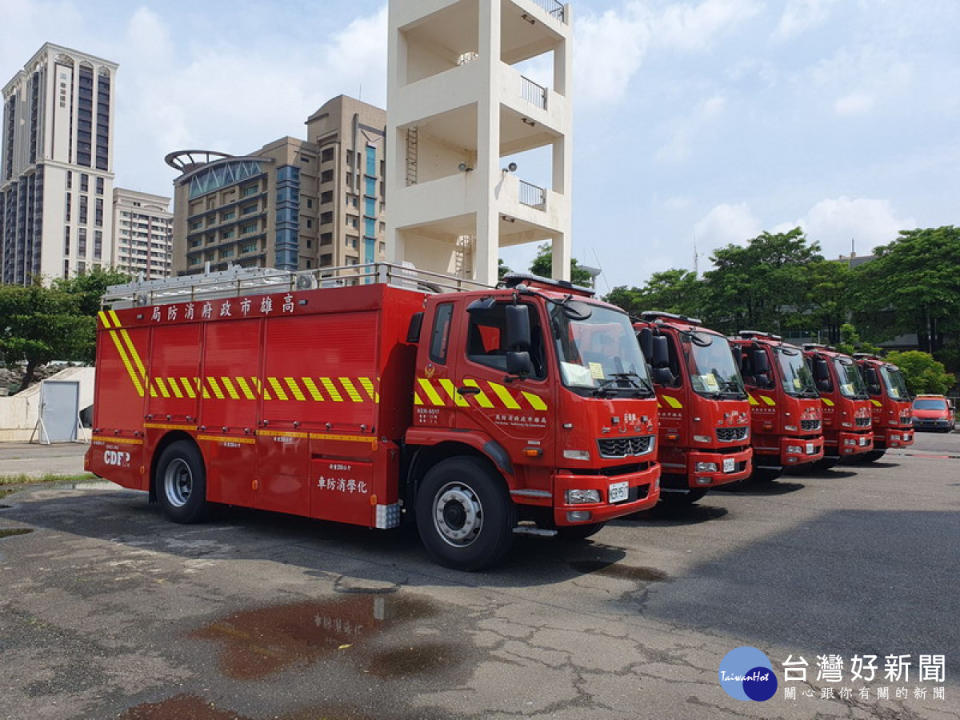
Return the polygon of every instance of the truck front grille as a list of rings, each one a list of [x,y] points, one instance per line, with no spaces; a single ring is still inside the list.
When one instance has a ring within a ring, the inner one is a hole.
[[[748,427],[736,427],[732,428],[717,428],[717,439],[721,442],[730,442],[747,440],[748,432]]]
[[[871,424],[871,417],[859,417],[855,419],[855,425],[858,427],[869,427]]]
[[[821,421],[818,419],[814,420],[801,420],[801,429],[804,431],[815,431],[821,429]]]
[[[604,458],[616,458],[645,455],[653,450],[654,444],[654,436],[635,436],[637,437],[606,438],[598,440],[598,444],[600,456]]]

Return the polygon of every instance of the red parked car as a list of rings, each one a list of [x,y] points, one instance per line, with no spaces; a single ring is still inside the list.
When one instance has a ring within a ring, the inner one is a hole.
[[[954,409],[951,402],[944,395],[919,395],[914,398],[912,409],[913,413],[913,425],[915,430],[924,430],[929,429],[944,432],[951,432],[955,427]]]

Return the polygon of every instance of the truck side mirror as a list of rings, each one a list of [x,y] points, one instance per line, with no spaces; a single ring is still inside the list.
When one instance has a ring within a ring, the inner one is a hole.
[[[769,373],[770,371],[769,359],[765,350],[761,348],[757,348],[753,350],[753,365],[755,373],[759,375]]]
[[[508,351],[506,354],[506,367],[508,375],[523,377],[528,377],[534,373],[534,367],[528,351]]]
[[[669,366],[669,354],[668,341],[667,336],[659,335],[652,338],[653,342],[652,352],[653,356],[653,367],[665,367]]]
[[[652,363],[653,349],[653,334],[651,328],[642,328],[638,334],[638,342],[642,353],[647,363]]]
[[[528,351],[532,342],[529,312],[529,306],[525,304],[506,305],[505,312],[506,323],[505,336],[505,349],[511,350]],[[526,359],[529,363],[529,354]]]
[[[821,358],[815,358],[813,362],[813,371],[814,379],[819,382],[823,382],[831,380],[827,361]]]

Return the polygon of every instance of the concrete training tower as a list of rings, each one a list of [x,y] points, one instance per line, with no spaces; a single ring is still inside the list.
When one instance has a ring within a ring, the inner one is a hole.
[[[389,4],[388,118],[387,123],[387,257],[398,262],[409,261],[421,269],[454,274],[486,284],[496,284],[499,247],[548,240],[552,243],[554,278],[569,279],[571,248],[572,109],[569,94],[572,70],[570,8],[553,0],[395,0]],[[501,158],[546,146],[552,147],[552,188],[542,188],[518,179]],[[523,76],[515,65],[540,56],[553,61],[553,87],[544,87]]]

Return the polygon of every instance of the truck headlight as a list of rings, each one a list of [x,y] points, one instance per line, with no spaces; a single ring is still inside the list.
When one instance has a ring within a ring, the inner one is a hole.
[[[844,440],[844,444],[848,446],[857,446],[858,442],[859,441],[855,438],[848,438]]]
[[[717,472],[718,467],[716,463],[712,462],[697,462],[695,466],[695,472],[712,473]]]
[[[786,449],[788,454],[803,454],[803,447],[796,445],[788,445]]]
[[[797,426],[795,425],[785,425],[784,427],[786,431],[796,432],[797,430]]]
[[[590,455],[589,451],[581,450],[563,450],[563,457],[567,459],[583,461],[590,461]]]
[[[578,504],[601,503],[600,491],[595,489],[571,489],[566,491],[565,496],[567,504]]]
[[[702,443],[710,443],[712,439],[710,436],[702,435],[694,435],[693,438],[694,441]]]

